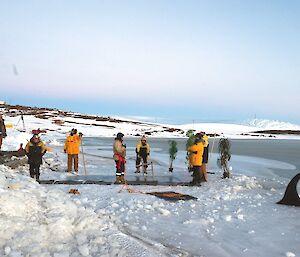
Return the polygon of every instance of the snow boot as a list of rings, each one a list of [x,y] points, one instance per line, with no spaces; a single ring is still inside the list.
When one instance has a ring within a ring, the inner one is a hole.
[[[193,173],[193,179],[190,183],[190,185],[194,186],[202,184],[201,183],[201,181],[199,172],[195,171]]]
[[[200,169],[200,173],[197,174],[198,177],[197,178],[199,182],[206,182],[207,181],[204,174],[203,165],[202,165]]]
[[[114,184],[122,184],[121,176],[116,176],[116,182],[115,180]]]
[[[200,174],[202,183],[203,182],[207,182],[208,181],[207,177],[207,173],[206,164],[203,164],[201,167]]]
[[[124,175],[123,176],[122,174],[120,179],[122,184],[125,184],[126,182]]]
[[[147,166],[145,164],[143,167],[143,173],[146,174],[147,174]]]
[[[192,186],[201,186],[201,185],[200,181],[199,181],[195,179],[194,179],[189,183],[191,187]]]

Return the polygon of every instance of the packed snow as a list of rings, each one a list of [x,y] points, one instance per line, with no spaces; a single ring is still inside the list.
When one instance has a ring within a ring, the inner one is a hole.
[[[300,130],[300,125],[292,124],[293,123],[284,122],[276,120],[258,119],[254,119],[243,122],[249,126],[258,128],[261,130]]]
[[[256,256],[268,257],[281,256],[300,256],[300,208],[274,204],[282,197],[289,179],[275,176],[255,176],[253,169],[260,168],[267,171],[271,167],[290,168],[288,163],[277,162],[257,158],[243,157],[251,168],[246,175],[237,172],[244,167],[236,165],[233,177],[229,179],[220,179],[221,173],[220,169],[211,170],[216,174],[209,174],[209,181],[200,187],[133,186],[133,194],[117,185],[104,186],[96,185],[41,185],[29,177],[28,166],[20,166],[16,170],[0,164],[0,256],[20,257],[25,256],[41,257],[112,256],[216,256],[224,257],[239,256],[251,257]],[[65,167],[65,157],[62,150],[62,142],[70,128],[76,127],[87,136],[114,136],[116,132],[123,131],[129,135],[143,132],[144,125],[120,123],[111,124],[117,128],[112,129],[90,125],[67,123],[62,126],[53,123],[52,119],[40,119],[29,115],[25,116],[26,132],[20,132],[21,123],[16,127],[19,117],[5,117],[5,122],[14,124],[13,128],[8,129],[8,136],[4,141],[3,150],[17,150],[20,143],[25,144],[30,138],[32,129],[48,129],[47,134],[42,134],[42,138],[52,150],[45,155],[45,159],[50,165],[42,164],[41,171],[42,177],[66,178],[64,170],[53,172],[50,168],[57,167]],[[237,135],[237,133],[251,131],[252,126],[224,125],[212,127],[208,124],[199,127],[182,126],[182,129],[200,129],[209,132],[221,132],[225,135]],[[174,191],[191,195],[199,200],[169,202],[144,193],[154,191]],[[173,134],[160,131],[155,136],[160,137],[183,137],[178,133]],[[72,118],[63,118],[69,121],[88,124],[88,120]],[[101,164],[88,163],[88,169],[101,169]],[[105,159],[105,169],[114,170],[113,163]],[[71,188],[79,189],[80,195],[68,194]],[[110,149],[106,149],[107,156],[111,155]],[[80,173],[83,173],[82,160],[80,166]],[[183,158],[182,163],[180,167],[185,166]],[[134,149],[128,150],[134,153]]]

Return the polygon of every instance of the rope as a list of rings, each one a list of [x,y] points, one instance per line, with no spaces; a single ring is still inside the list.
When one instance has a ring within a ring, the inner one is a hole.
[[[130,188],[128,184],[126,178],[125,180],[126,172],[126,167],[124,163],[124,180],[125,182],[121,189],[117,192],[120,193],[124,190],[125,190],[129,193],[136,193],[147,194],[144,192],[140,191],[136,189]]]
[[[21,120],[21,116],[20,118],[15,126],[16,128]]]
[[[26,130],[24,118],[22,113],[21,116],[16,125],[15,126],[17,129],[19,122],[20,124],[21,119],[22,120],[23,126],[23,131],[22,131],[18,129],[16,130],[19,130],[21,132],[26,132]]]
[[[124,162],[124,180],[125,182],[121,189],[117,192],[120,193],[125,189],[126,190],[130,193],[131,193],[135,190],[129,188],[127,181],[125,178],[126,174],[126,166]]]
[[[58,170],[58,168],[54,168],[50,166],[52,165],[47,161],[46,160],[44,157],[42,157],[43,161],[48,165],[50,170],[57,172]]]
[[[147,194],[144,192],[140,191],[136,189],[130,188],[125,180],[125,184],[122,186],[121,190],[118,191],[118,193],[120,193],[124,190],[125,190],[129,193],[136,193]]]

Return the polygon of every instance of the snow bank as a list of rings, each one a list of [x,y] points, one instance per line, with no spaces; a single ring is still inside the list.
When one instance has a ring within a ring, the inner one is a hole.
[[[165,247],[165,251],[180,256],[188,253],[192,256],[264,256],[268,257],[279,256],[285,256],[285,253],[300,253],[300,247],[298,242],[300,238],[296,228],[298,223],[299,215],[299,210],[296,208],[276,205],[275,202],[280,199],[285,188],[284,183],[271,179],[258,179],[254,177],[240,176],[235,176],[231,179],[222,180],[219,175],[215,176],[209,176],[210,182],[199,188],[179,187],[175,188],[165,187],[134,187],[142,193],[129,193],[124,190],[121,194],[116,194],[117,190],[111,187],[106,188],[105,194],[97,194],[97,186],[81,186],[82,194],[89,194],[88,200],[83,203],[86,207],[93,205],[97,212],[110,216],[119,227],[122,232],[131,235],[141,240],[149,240],[154,250],[157,242]],[[160,191],[169,191],[171,190],[192,195],[199,199],[195,201],[182,201],[175,203],[162,200],[155,197],[143,194],[143,192]]]
[[[125,249],[127,244],[134,244],[131,238],[119,242],[117,239],[119,232],[117,225],[112,222],[109,216],[101,214],[101,209],[95,210],[86,206],[75,196],[67,194],[67,189],[60,189],[57,187],[44,187],[32,180],[1,165],[0,168],[0,183],[1,189],[0,200],[0,256],[34,256],[38,257],[43,256],[105,256],[157,256],[157,252],[152,253],[146,246],[138,244],[133,249]]]

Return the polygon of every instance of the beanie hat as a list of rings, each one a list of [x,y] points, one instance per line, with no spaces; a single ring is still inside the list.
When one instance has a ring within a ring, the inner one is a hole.
[[[117,138],[120,139],[125,136],[124,135],[124,134],[120,132],[118,133],[117,134]]]
[[[195,137],[196,136],[197,137],[195,138],[202,139],[203,135],[202,133],[201,135],[201,131],[200,133],[196,133]]]

